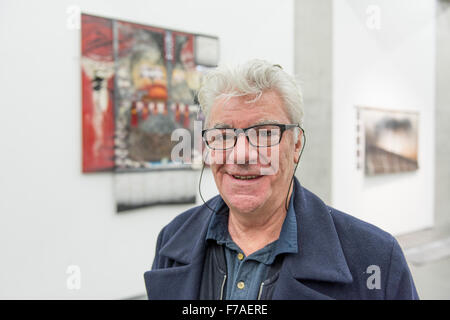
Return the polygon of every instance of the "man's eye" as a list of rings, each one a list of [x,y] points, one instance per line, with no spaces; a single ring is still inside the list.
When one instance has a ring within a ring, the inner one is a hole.
[[[223,133],[222,135],[222,139],[225,140],[229,140],[234,139],[234,136],[231,134],[227,133]]]
[[[264,137],[270,136],[272,135],[272,131],[270,130],[259,130],[258,133],[259,136]]]
[[[213,140],[218,141],[228,140],[233,139],[233,135],[228,133],[222,133],[215,135],[213,138]]]

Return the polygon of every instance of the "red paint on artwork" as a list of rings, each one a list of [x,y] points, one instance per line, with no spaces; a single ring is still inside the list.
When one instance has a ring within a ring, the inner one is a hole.
[[[83,134],[82,141],[83,154],[82,169],[83,173],[110,170],[114,167],[114,101],[112,93],[114,84],[113,61],[112,26],[111,20],[86,15],[82,15],[82,130]]]
[[[189,129],[190,127],[190,116],[189,118],[190,114],[189,111],[188,106],[185,107],[184,118],[184,125],[183,123],[184,128]]]

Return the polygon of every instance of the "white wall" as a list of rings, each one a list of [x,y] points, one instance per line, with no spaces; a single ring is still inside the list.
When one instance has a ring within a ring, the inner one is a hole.
[[[450,205],[450,146],[449,142],[450,130],[450,125],[449,121],[450,117],[450,92],[449,88],[450,70],[450,1],[443,0],[439,0],[437,4],[436,39],[436,107],[435,122],[436,144],[435,142],[436,153],[435,166],[436,164],[435,177],[435,222],[436,226],[450,225],[450,213],[449,209]]]
[[[293,1],[254,0],[250,1],[172,0],[85,1],[77,0],[32,1],[2,0],[0,4],[0,87],[1,92],[0,143],[1,156],[0,165],[0,298],[121,298],[145,293],[143,274],[149,268],[153,259],[156,236],[160,229],[176,215],[191,206],[163,206],[118,215],[114,213],[113,182],[112,173],[81,175],[81,135],[80,32],[66,27],[68,17],[66,10],[71,5],[78,5],[83,12],[192,32],[205,33],[220,36],[221,62],[236,62],[254,58],[264,58],[280,64],[289,72],[293,72]],[[81,269],[81,290],[68,290],[66,286],[68,265],[78,265]],[[211,176],[207,174],[204,189],[205,196],[215,193]]]
[[[434,147],[435,41],[434,28],[435,2],[427,0],[339,0],[333,2],[333,176],[332,202],[334,206],[364,220],[372,223],[394,234],[401,234],[433,225],[434,169]],[[419,129],[419,170],[415,172],[371,177],[364,177],[363,171],[356,171],[356,126],[355,105],[371,106],[392,109],[414,110],[420,112]],[[376,5],[380,10],[380,30],[370,30],[366,23],[368,16],[366,12],[369,5]]]
[[[296,175],[304,186],[314,193],[327,203],[331,203],[332,183],[332,74],[332,57],[333,53],[332,28],[333,0],[295,0],[295,70],[302,86],[304,104],[305,108],[304,127],[306,140],[305,151],[302,155],[301,162],[297,170]]]

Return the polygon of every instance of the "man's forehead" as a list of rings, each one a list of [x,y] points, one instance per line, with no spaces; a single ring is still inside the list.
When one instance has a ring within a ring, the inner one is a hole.
[[[276,91],[271,90],[263,92],[256,100],[254,95],[227,97],[219,97],[214,103],[210,111],[208,118],[208,127],[224,127],[243,128],[258,124],[269,123],[287,123],[289,117],[286,111],[280,96]]]
[[[276,90],[270,89],[259,93],[241,94],[228,94],[224,93],[217,96],[213,104],[227,107],[238,106],[250,106],[266,105],[268,104],[273,105],[273,104],[277,105],[282,104],[283,100],[280,94]]]
[[[214,128],[237,128],[237,125],[235,121],[216,121],[210,124]],[[275,119],[261,118],[263,119],[255,120],[257,121],[252,121],[252,123],[248,123],[248,127],[249,126],[264,124],[281,124],[281,122]]]

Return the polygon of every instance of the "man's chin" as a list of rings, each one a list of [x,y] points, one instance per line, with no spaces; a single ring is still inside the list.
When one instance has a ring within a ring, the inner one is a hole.
[[[229,198],[229,205],[233,211],[236,211],[243,214],[250,214],[263,206],[264,202],[263,200],[257,197],[250,195],[251,196],[239,195],[234,195]]]

